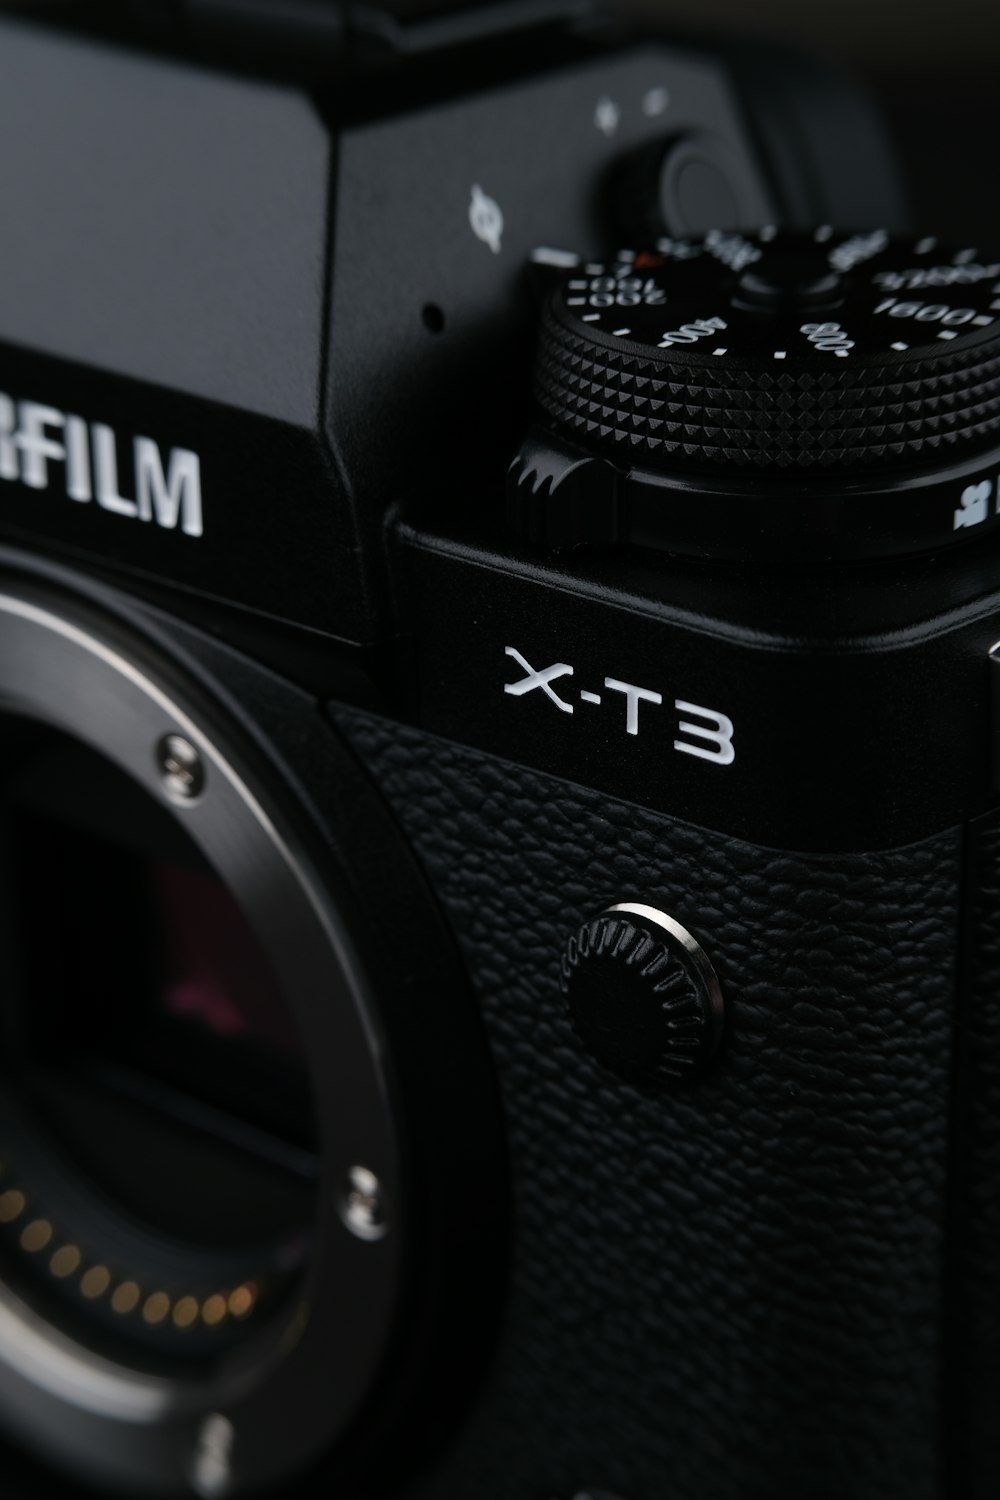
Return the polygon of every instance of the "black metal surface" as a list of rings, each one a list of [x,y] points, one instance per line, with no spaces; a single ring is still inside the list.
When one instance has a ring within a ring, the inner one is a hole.
[[[408,716],[438,734],[697,823],[778,848],[855,850],[894,847],[982,814],[995,800],[991,761],[991,648],[1000,638],[997,539],[923,558],[853,568],[735,566],[624,547],[553,556],[530,551],[510,538],[497,516],[468,516],[461,526],[430,503],[403,533],[397,566],[412,632]],[[632,733],[627,688],[649,695],[637,699]],[[719,736],[713,741],[680,729],[683,722]],[[721,717],[731,723],[730,759]],[[691,752],[691,746],[715,753],[708,760]]]
[[[199,454],[203,470],[204,536],[135,524],[98,504],[68,504],[62,465],[52,463],[46,490],[0,480],[1,527],[35,545],[153,584],[159,577],[200,595],[360,643],[388,634],[381,540],[386,514],[415,481],[440,485],[468,472],[480,497],[496,489],[529,416],[529,377],[535,313],[524,264],[539,244],[599,255],[615,230],[607,191],[624,155],[651,142],[707,131],[726,145],[751,217],[802,216],[818,196],[824,212],[848,216],[868,192],[896,195],[882,135],[866,114],[860,131],[871,145],[849,180],[826,181],[809,150],[775,202],[776,164],[749,134],[739,93],[740,62],[661,42],[541,51],[520,47],[497,68],[490,47],[454,73],[378,77],[370,82],[276,82],[6,20],[0,21],[0,130],[27,147],[0,160],[0,198],[20,206],[0,227],[0,392],[116,428],[121,496],[134,499],[131,448],[138,434]],[[504,213],[499,252],[477,235],[469,217],[476,186]],[[619,112],[609,134],[595,122],[605,97]],[[854,121],[854,93],[843,89],[840,114]],[[808,112],[808,97],[799,97],[788,126]]]

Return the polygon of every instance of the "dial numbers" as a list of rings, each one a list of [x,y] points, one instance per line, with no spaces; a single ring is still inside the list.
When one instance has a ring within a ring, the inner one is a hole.
[[[794,233],[769,227],[755,233],[714,231],[699,240],[663,238],[647,251],[621,250],[611,262],[592,262],[568,275],[558,299],[564,317],[587,323],[590,337],[595,333],[641,345],[671,360],[729,362],[759,359],[866,361],[912,359],[926,346],[948,342],[950,354],[971,341],[988,342],[1000,314],[1000,263],[967,246],[950,253],[934,239],[892,240],[883,229],[843,235],[824,225],[821,233]]]
[[[568,283],[567,306],[593,309],[620,308],[632,308],[640,306],[662,306],[666,300],[666,293],[654,278],[625,274],[633,268],[623,263],[613,274],[597,274],[586,280],[575,278]]]

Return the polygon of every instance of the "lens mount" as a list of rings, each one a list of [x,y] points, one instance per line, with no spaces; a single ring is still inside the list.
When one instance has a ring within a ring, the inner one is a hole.
[[[194,692],[176,692],[174,669],[89,610],[20,585],[0,590],[0,715],[57,732],[107,761],[177,823],[239,909],[268,963],[297,1029],[314,1096],[318,1143],[313,1242],[283,1301],[258,1322],[248,1319],[240,1338],[190,1364],[155,1368],[94,1345],[12,1277],[0,1282],[0,1418],[18,1437],[79,1475],[129,1492],[228,1495],[269,1488],[315,1459],[351,1426],[380,1372],[399,1309],[406,1217],[397,1128],[372,984],[347,927],[303,845],[261,786],[260,771],[232,752],[233,731]],[[136,1287],[140,1309],[159,1295],[155,1308],[176,1329],[203,1318],[204,1305],[191,1298],[180,1322],[169,1291],[150,1286]],[[110,1306],[115,1267],[106,1266],[107,1284],[90,1283]],[[0,1179],[0,1190],[26,1197],[29,1189]]]

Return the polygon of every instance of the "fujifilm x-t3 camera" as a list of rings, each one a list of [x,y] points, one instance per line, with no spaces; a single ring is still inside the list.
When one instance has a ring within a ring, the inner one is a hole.
[[[382,1497],[407,1500],[994,1500],[1000,1473],[1000,844],[991,723],[1000,636],[1000,257],[904,220],[892,156],[866,103],[822,64],[765,47],[645,38],[570,2],[471,8],[178,1],[175,5],[25,7],[0,22],[0,1450],[1,1495]]]

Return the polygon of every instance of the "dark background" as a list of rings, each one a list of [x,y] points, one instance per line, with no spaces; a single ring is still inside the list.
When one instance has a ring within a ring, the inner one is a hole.
[[[811,0],[639,0],[630,8],[653,19],[659,28],[677,26],[706,38],[747,34],[793,43],[838,62],[868,86],[879,101],[897,145],[910,194],[915,226],[966,241],[1000,246],[1000,5],[994,0]]]

